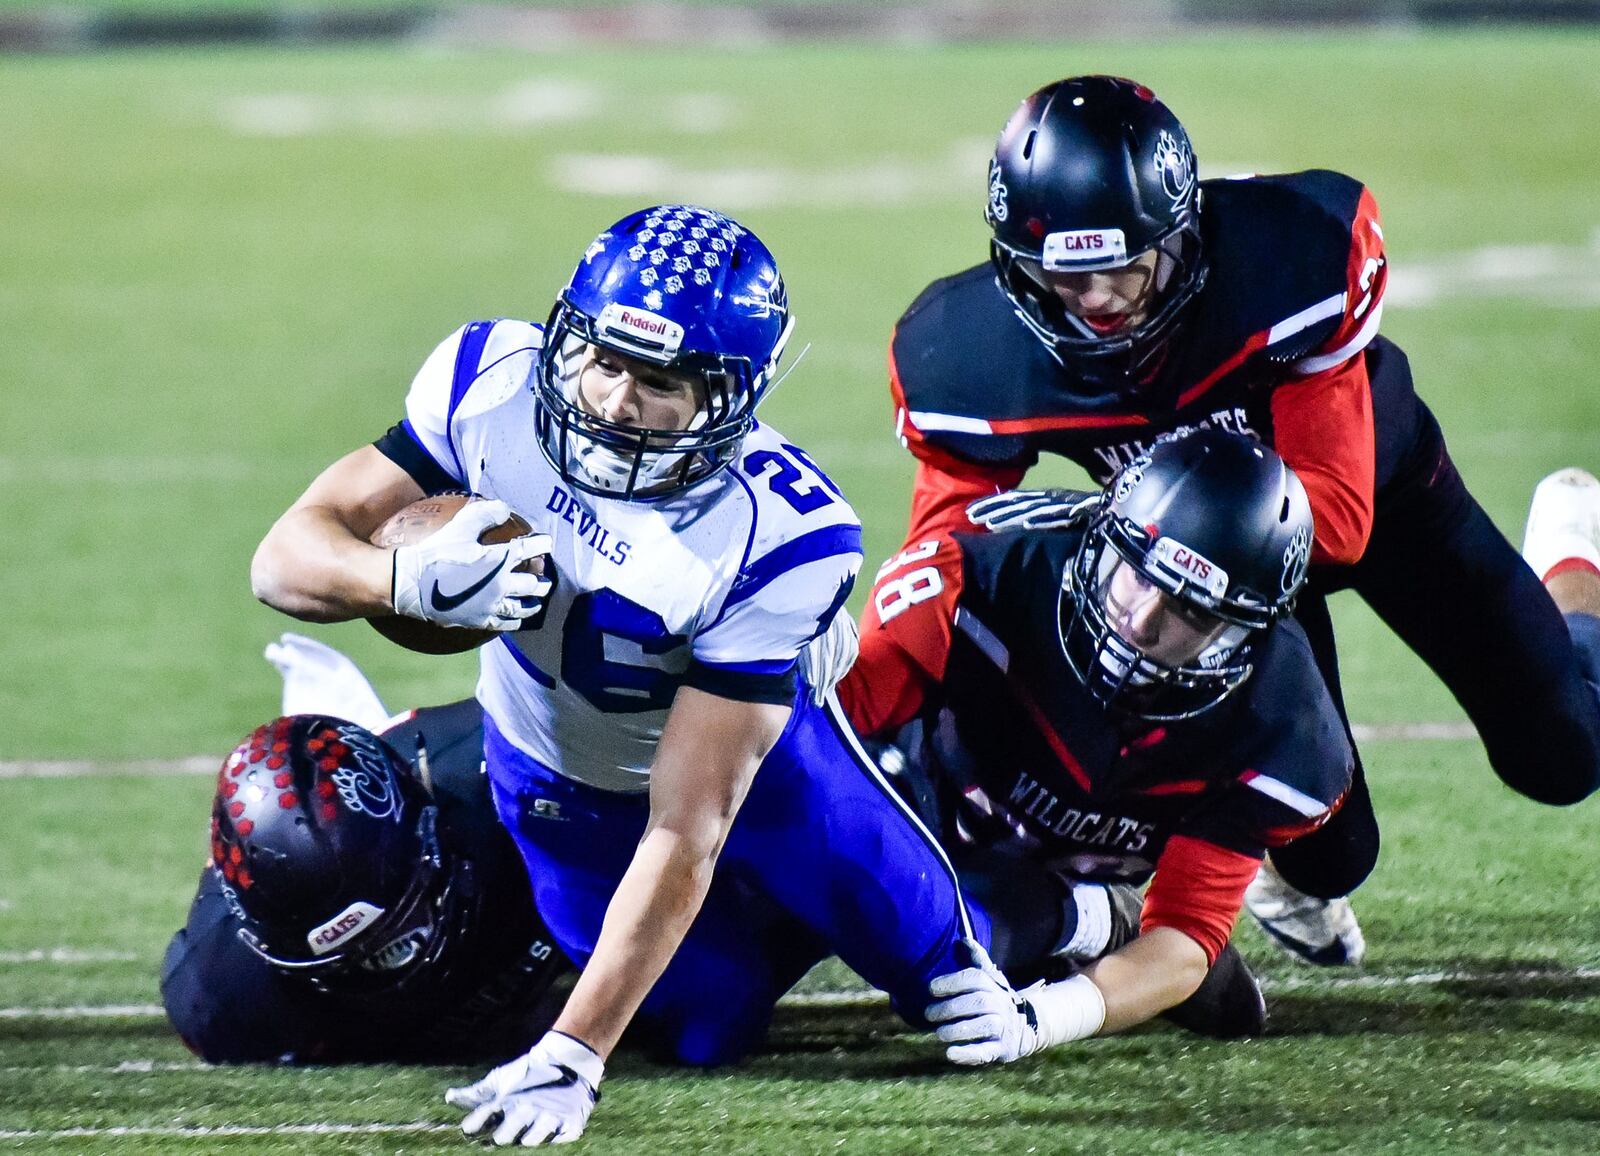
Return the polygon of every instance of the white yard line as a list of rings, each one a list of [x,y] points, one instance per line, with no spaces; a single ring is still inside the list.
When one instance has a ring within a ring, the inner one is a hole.
[[[209,1070],[212,1066],[197,1060],[189,1061],[175,1061],[131,1060],[115,1064],[47,1065],[22,1065],[0,1066],[0,1075],[14,1075],[48,1073],[110,1075]]]
[[[24,951],[0,951],[0,964],[23,964],[38,963],[61,964],[82,964],[112,962],[132,962],[140,957],[135,953],[123,951],[78,949],[67,947],[55,947],[47,949],[36,949]]]
[[[216,775],[224,756],[198,755],[167,759],[116,760],[14,760],[0,761],[0,779],[76,778],[110,776],[179,776]]]
[[[215,775],[222,761],[223,755],[195,755],[168,759],[113,760],[0,760],[0,779],[75,778],[109,776],[184,776]],[[1385,724],[1354,724],[1353,730],[1357,741],[1390,740],[1425,741],[1476,739],[1476,731],[1469,722],[1416,722]]]
[[[34,1019],[57,1020],[92,1019],[125,1019],[160,1018],[166,1015],[161,1005],[143,1004],[123,1005],[84,1005],[49,1007],[0,1007],[0,1020],[29,1020]]]
[[[1355,739],[1359,742],[1378,740],[1394,740],[1427,741],[1477,739],[1477,733],[1470,722],[1420,722],[1385,724],[1353,724],[1352,729]]]
[[[338,1124],[334,1123],[290,1124],[263,1126],[226,1125],[181,1127],[141,1126],[124,1126],[97,1128],[84,1127],[54,1130],[0,1130],[0,1140],[41,1139],[45,1140],[132,1137],[211,1138],[222,1137],[323,1136],[459,1133],[459,1125],[419,1122],[409,1123]]]
[[[1396,990],[1466,984],[1536,985],[1556,981],[1600,981],[1600,967],[1562,967],[1553,965],[1505,971],[1454,969],[1396,975],[1310,971],[1281,978],[1262,978],[1262,988],[1267,991],[1326,990]],[[82,1005],[54,1007],[0,1007],[0,1019],[22,1020],[31,1019],[160,1018],[166,1014],[159,1005]],[[779,1001],[781,1007],[804,1009],[833,1008],[863,1008],[884,1005],[888,999],[883,993],[866,989],[854,991],[819,991],[792,993]]]

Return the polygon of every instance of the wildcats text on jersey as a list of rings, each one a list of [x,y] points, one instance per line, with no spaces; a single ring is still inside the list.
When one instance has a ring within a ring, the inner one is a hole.
[[[1144,850],[1154,828],[1153,823],[1135,818],[1064,805],[1061,798],[1028,773],[1018,771],[1007,801],[1021,814],[1039,823],[1054,835],[1083,845],[1107,848],[1131,854]]]
[[[1115,474],[1148,451],[1155,438],[1151,437],[1116,443],[1092,446],[1092,451],[1102,467],[1090,471],[1096,482],[1104,486]],[[1180,435],[1196,429],[1219,429],[1249,437],[1257,441],[1264,440],[1262,433],[1252,426],[1246,409],[1242,406],[1230,406],[1213,412],[1204,417],[1177,427],[1171,434]]]

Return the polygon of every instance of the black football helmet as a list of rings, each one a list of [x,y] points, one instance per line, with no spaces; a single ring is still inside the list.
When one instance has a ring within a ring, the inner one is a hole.
[[[1256,647],[1272,625],[1290,612],[1307,575],[1313,529],[1311,509],[1303,485],[1273,450],[1240,435],[1205,429],[1163,439],[1121,471],[1108,486],[1090,520],[1080,547],[1064,575],[1059,606],[1060,639],[1070,667],[1099,700],[1122,713],[1154,721],[1188,718],[1220,703],[1251,675]],[[1171,627],[1166,643],[1137,623],[1132,606],[1141,601]]]
[[[254,730],[224,761],[218,776],[211,831],[212,862],[225,881],[225,894],[241,922],[240,939],[270,964],[324,983],[377,987],[399,982],[438,960],[470,914],[471,864],[441,850],[435,805],[408,763],[377,736],[351,722],[315,714],[279,718]]]
[[[999,283],[1024,322],[1076,379],[1069,385],[1087,395],[1110,398],[1136,389],[1207,277],[1199,231],[1200,194],[1197,163],[1186,131],[1170,110],[1144,85],[1106,75],[1062,79],[1028,96],[1002,130],[990,165],[986,218],[992,230],[991,256]],[[1111,333],[1100,332],[1069,311],[1049,285],[1050,274],[1102,272],[1120,267],[1153,250],[1156,254],[1152,292],[1140,323]]]

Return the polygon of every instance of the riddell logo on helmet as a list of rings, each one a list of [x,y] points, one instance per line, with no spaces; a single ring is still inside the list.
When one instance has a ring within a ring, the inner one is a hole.
[[[667,323],[664,319],[638,314],[623,308],[619,320],[622,325],[638,329],[650,334],[661,335],[667,332]]]
[[[635,350],[652,358],[662,355],[671,356],[676,355],[684,339],[684,328],[670,319],[648,310],[611,302],[606,305],[597,319],[597,333],[603,339],[608,339],[624,352]]]
[[[374,921],[384,914],[384,909],[362,901],[356,901],[330,920],[312,929],[306,937],[313,955],[322,956],[334,950],[369,926]]]

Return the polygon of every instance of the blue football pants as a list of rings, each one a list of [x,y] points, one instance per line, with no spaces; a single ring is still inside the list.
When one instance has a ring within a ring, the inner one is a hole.
[[[887,992],[906,1020],[921,1027],[931,978],[969,965],[963,911],[979,944],[989,945],[987,914],[963,902],[929,837],[909,816],[846,729],[835,705],[816,707],[802,688],[787,729],[760,767],[721,853],[707,899],[682,945],[644,1003],[636,1021],[650,1045],[680,1062],[709,1066],[735,1060],[762,1042],[777,999],[820,959],[834,953],[872,985]],[[562,950],[582,966],[594,950],[607,906],[641,839],[650,810],[645,796],[603,791],[566,779],[511,745],[486,718],[485,755],[497,812],[520,848],[529,871],[536,906]]]

